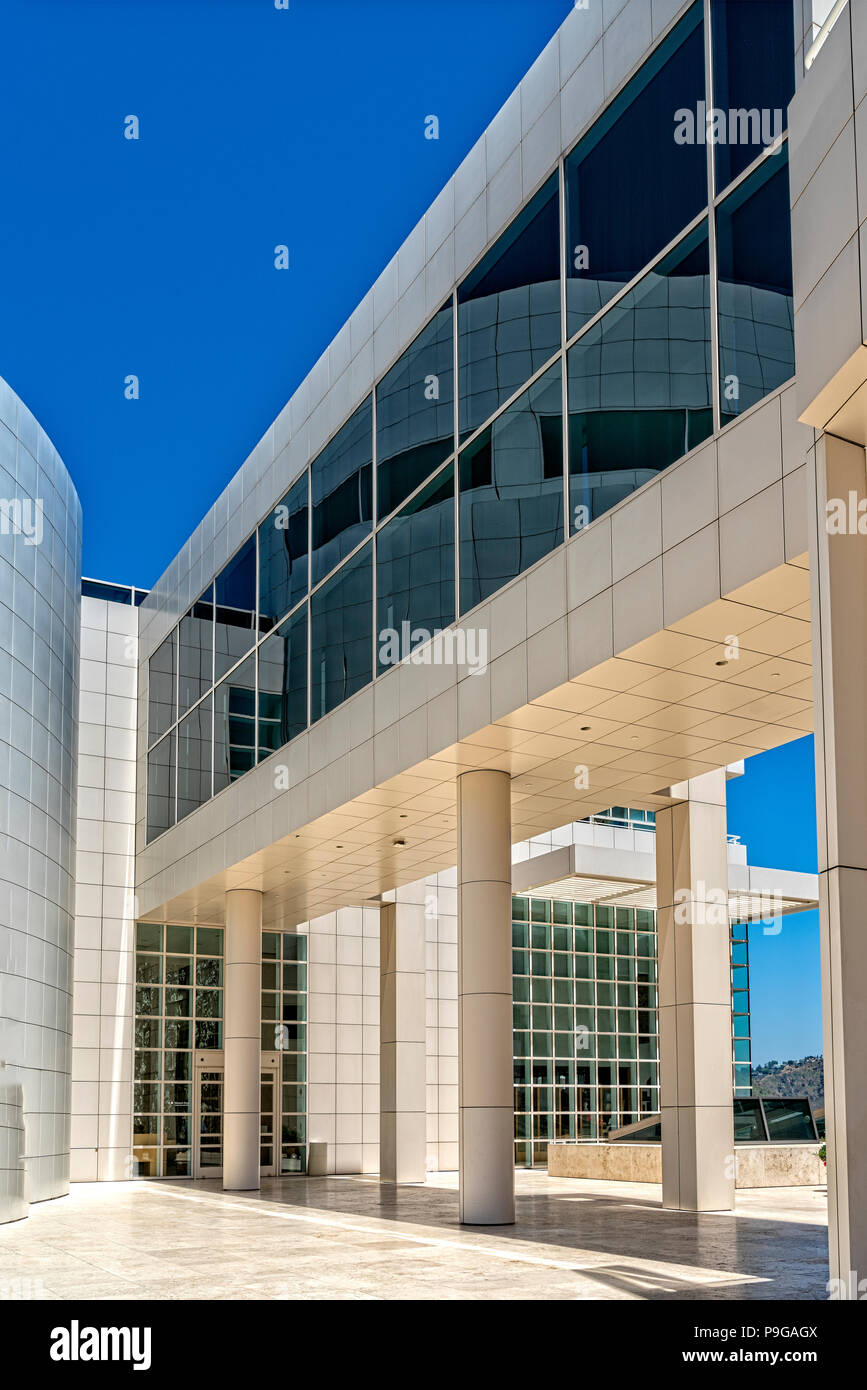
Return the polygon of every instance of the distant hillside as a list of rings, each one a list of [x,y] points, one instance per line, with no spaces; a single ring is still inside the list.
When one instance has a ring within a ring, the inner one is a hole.
[[[819,1056],[809,1056],[797,1061],[791,1060],[783,1062],[772,1060],[760,1066],[754,1065],[752,1069],[753,1091],[755,1095],[784,1097],[808,1095],[815,1109],[824,1106],[824,1089],[823,1058]]]

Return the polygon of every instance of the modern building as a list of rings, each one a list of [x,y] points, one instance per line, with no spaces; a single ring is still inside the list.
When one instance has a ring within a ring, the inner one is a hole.
[[[857,503],[865,497],[865,344],[856,135],[867,85],[867,6],[784,0],[633,0],[576,7],[150,593],[86,582],[81,608],[71,1158],[73,1179],[212,1176],[236,1191],[288,1172],[379,1173],[384,1181],[421,1181],[428,1166],[460,1170],[461,1220],[479,1225],[514,1221],[514,1164],[542,1161],[548,1138],[594,1139],[645,1114],[661,1113],[663,1206],[696,1211],[732,1208],[733,1095],[748,1082],[747,938],[731,925],[819,901],[822,932],[832,1277],[867,1265],[863,983],[866,964],[859,905],[864,860],[863,559]],[[752,868],[726,835],[726,778],[745,759],[816,730],[820,879]],[[75,631],[62,698],[74,748]],[[77,523],[64,529],[64,583],[75,577]],[[840,497],[856,527],[828,528],[825,503]]]
[[[75,829],[81,549],[81,510],[77,494],[55,449],[24,403],[0,380],[0,831],[3,863],[0,872],[0,1220],[25,1216],[29,1204],[68,1192],[69,1173],[75,883]],[[26,1165],[23,1135],[26,1114]]]

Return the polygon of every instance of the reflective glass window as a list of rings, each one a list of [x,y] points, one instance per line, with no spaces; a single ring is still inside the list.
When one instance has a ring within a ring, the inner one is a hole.
[[[454,466],[450,464],[379,532],[377,539],[377,647],[379,671],[395,664],[454,620],[454,529],[455,521]]]
[[[713,430],[709,266],[706,231],[703,224],[652,270],[570,349],[568,356],[569,415],[570,530],[579,530],[710,435]]]
[[[372,598],[372,547],[370,543],[351,559],[311,597],[311,721],[316,721],[372,680],[373,603]]]
[[[380,518],[388,515],[445,460],[454,448],[454,396],[453,311],[450,303],[427,325],[377,387],[377,511]]]
[[[209,586],[208,590],[180,621],[178,632],[178,715],[182,715],[195,704],[213,683],[213,586]]]
[[[148,732],[149,744],[153,742],[170,727],[176,717],[176,653],[177,635],[174,630],[158,647],[148,661]]]
[[[259,527],[259,625],[262,632],[270,631],[281,618],[290,611],[307,592],[308,578],[308,482],[306,470],[282,500],[269,514]]]
[[[256,538],[251,536],[241,549],[229,562],[216,578],[215,679],[219,680],[252,646],[255,637],[256,595]]]
[[[212,695],[206,699],[180,721],[177,732],[177,816],[178,822],[211,797]]]
[[[695,129],[705,97],[703,6],[697,3],[658,48],[566,159],[567,247],[567,331],[570,337],[675,237],[707,204],[706,144],[700,142]],[[678,116],[692,118],[691,139],[677,137]]]
[[[534,563],[563,540],[562,370],[557,363],[463,450],[460,456],[460,610],[466,612]]]
[[[252,655],[216,687],[214,694],[214,794],[254,766],[255,758],[255,659]]]
[[[786,153],[769,157],[717,210],[717,225],[721,411],[723,422],[734,418],[791,377],[795,372],[789,187]]]
[[[350,553],[372,529],[372,404],[369,396],[311,465],[312,505],[312,583],[316,584]]]
[[[258,652],[258,760],[281,747],[307,727],[307,609],[305,604],[260,645]]]
[[[147,787],[147,839],[151,840],[175,823],[175,763],[176,733],[173,731],[148,752]]]
[[[560,347],[559,197],[557,176],[552,176],[465,280],[458,290],[459,332],[460,431],[462,439],[485,422]]]
[[[709,132],[713,137],[717,188],[722,190],[780,135],[787,125],[787,107],[794,94],[794,17],[792,0],[712,0],[713,75],[713,112]]]

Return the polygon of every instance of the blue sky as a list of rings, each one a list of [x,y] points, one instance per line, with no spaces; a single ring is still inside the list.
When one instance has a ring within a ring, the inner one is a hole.
[[[750,927],[750,969],[753,1061],[781,1060],[822,1053],[818,915],[815,911],[783,917],[779,935],[765,934],[760,923]],[[727,791],[728,832],[740,835],[747,845],[749,861],[757,865],[817,872],[814,753],[811,735],[745,761],[745,776],[729,781]]]
[[[84,573],[151,587],[565,17],[570,0],[362,0],[291,0],[288,13],[269,0],[3,0],[4,71],[0,92],[0,173],[5,201],[0,233],[0,370],[52,437],[78,487],[85,514]],[[289,246],[290,270],[274,270],[274,246]],[[140,400],[124,400],[126,375],[140,377]],[[124,117],[139,116],[140,140],[124,139]],[[440,140],[424,139],[424,119],[438,115]]]
[[[0,370],[52,437],[77,485],[85,512],[84,573],[149,587],[163,570],[572,7],[570,0],[291,0],[288,12],[261,0],[3,0],[4,68],[0,94],[0,171],[5,203],[0,225]],[[750,761],[746,778],[730,784],[729,828],[746,839],[754,862],[796,868],[816,867],[810,739]],[[818,948],[814,914],[787,919],[779,938],[752,933],[755,1058],[820,1050]],[[140,140],[124,140],[124,118],[133,113],[140,120]],[[290,247],[290,270],[274,270],[276,244]],[[139,376],[140,400],[124,399],[124,378]],[[439,141],[424,140],[425,116],[439,117]]]

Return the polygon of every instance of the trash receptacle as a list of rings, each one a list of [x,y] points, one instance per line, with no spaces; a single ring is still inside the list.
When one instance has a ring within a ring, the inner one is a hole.
[[[314,1141],[309,1143],[308,1150],[307,1172],[309,1176],[324,1176],[327,1172],[327,1141]]]

